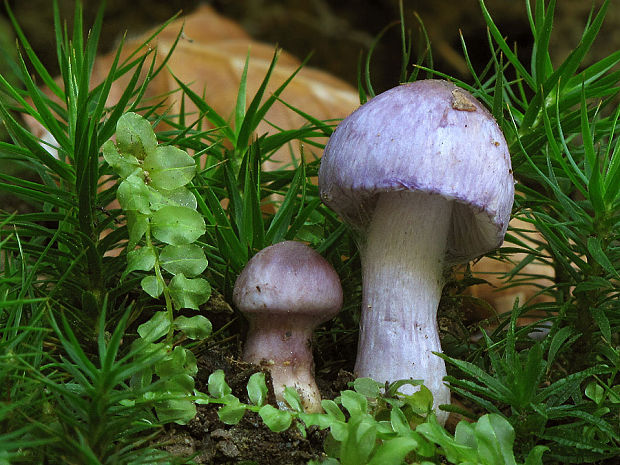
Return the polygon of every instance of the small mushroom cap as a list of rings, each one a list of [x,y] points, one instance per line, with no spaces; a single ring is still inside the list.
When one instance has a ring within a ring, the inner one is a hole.
[[[373,98],[342,121],[330,138],[324,152],[319,172],[319,184],[322,200],[346,221],[358,228],[364,228],[371,219],[378,194],[393,191],[419,191],[442,196],[455,201],[448,240],[446,261],[453,264],[470,260],[498,247],[502,243],[508,224],[514,198],[514,185],[510,157],[504,136],[490,112],[468,92],[447,81],[439,80],[423,80],[397,86]]]
[[[233,301],[239,310],[251,319],[256,314],[265,313],[298,317],[308,317],[317,324],[326,321],[335,316],[342,306],[343,296],[338,275],[331,265],[317,252],[303,243],[292,241],[284,241],[268,247],[258,252],[248,263],[237,279],[233,292]]]

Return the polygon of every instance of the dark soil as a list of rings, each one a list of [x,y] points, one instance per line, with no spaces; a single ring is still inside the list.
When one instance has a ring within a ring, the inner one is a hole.
[[[198,415],[185,426],[177,425],[170,427],[162,439],[167,444],[166,449],[178,456],[194,456],[194,462],[198,464],[231,464],[255,462],[259,464],[282,465],[298,465],[307,464],[310,459],[319,459],[323,454],[323,444],[326,432],[313,427],[306,430],[302,426],[295,423],[285,432],[275,433],[269,430],[256,413],[248,411],[237,425],[228,425],[221,422],[218,417],[219,404],[197,405]],[[261,369],[256,366],[241,362],[230,356],[230,350],[214,349],[207,350],[198,361],[199,370],[196,380],[196,389],[207,393],[208,376],[215,370],[222,369],[226,375],[226,379],[234,394],[243,402],[248,402],[246,387],[250,376]],[[333,398],[342,390],[347,388],[347,383],[353,380],[353,374],[341,370],[335,379],[318,378],[324,398]],[[266,372],[269,391],[268,402],[275,404],[269,374]]]

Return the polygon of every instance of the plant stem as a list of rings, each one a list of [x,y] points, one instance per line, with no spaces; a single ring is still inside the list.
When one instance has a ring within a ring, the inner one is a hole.
[[[174,319],[172,301],[169,290],[162,274],[159,259],[159,254],[157,249],[152,243],[150,227],[150,223],[147,223],[147,229],[145,233],[145,243],[147,247],[151,248],[155,256],[155,260],[154,269],[157,280],[162,285],[164,298],[166,306],[166,314],[170,323],[170,328],[167,335],[167,342],[171,343],[173,338],[174,330],[172,323]]]

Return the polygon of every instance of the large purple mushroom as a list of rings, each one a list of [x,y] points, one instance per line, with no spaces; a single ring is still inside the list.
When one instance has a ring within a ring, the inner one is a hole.
[[[343,297],[339,277],[331,265],[317,252],[305,244],[292,241],[284,241],[268,247],[258,252],[249,262],[237,279],[233,291],[233,300],[238,309],[246,316],[250,325],[242,357],[244,361],[263,366],[270,371],[276,400],[280,407],[286,407],[283,390],[288,386],[297,390],[305,411],[309,413],[322,411],[320,393],[314,378],[314,367],[311,344],[313,328],[337,315],[342,305]]]
[[[325,149],[319,172],[319,184],[322,200],[359,232],[363,283],[363,305],[355,373],[382,382],[408,378],[421,379],[433,393],[435,406],[451,402],[449,390],[442,380],[446,373],[444,361],[431,352],[441,352],[436,316],[447,267],[476,258],[500,246],[507,228],[514,197],[514,184],[509,153],[503,134],[489,111],[467,91],[443,80],[424,80],[398,86],[373,98],[350,115],[336,128]],[[447,417],[447,412],[437,411],[438,420],[443,423]],[[416,388],[406,387],[403,392],[410,393]]]

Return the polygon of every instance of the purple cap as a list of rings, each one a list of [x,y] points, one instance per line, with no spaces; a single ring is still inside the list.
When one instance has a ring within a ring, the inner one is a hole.
[[[252,258],[239,276],[234,286],[233,299],[238,308],[250,318],[254,315],[280,315],[300,319],[306,318],[316,325],[335,316],[342,306],[343,295],[338,275],[331,265],[317,252],[303,243],[292,241],[285,241],[270,246],[260,251]]]
[[[443,80],[423,80],[397,86],[373,98],[342,121],[330,138],[324,152],[319,172],[319,184],[322,201],[355,227],[363,229],[371,219],[378,194],[393,191],[416,191],[440,195],[454,202],[446,256],[447,263],[465,262],[501,246],[509,221],[514,197],[514,185],[510,157],[504,136],[490,112],[467,91]]]

